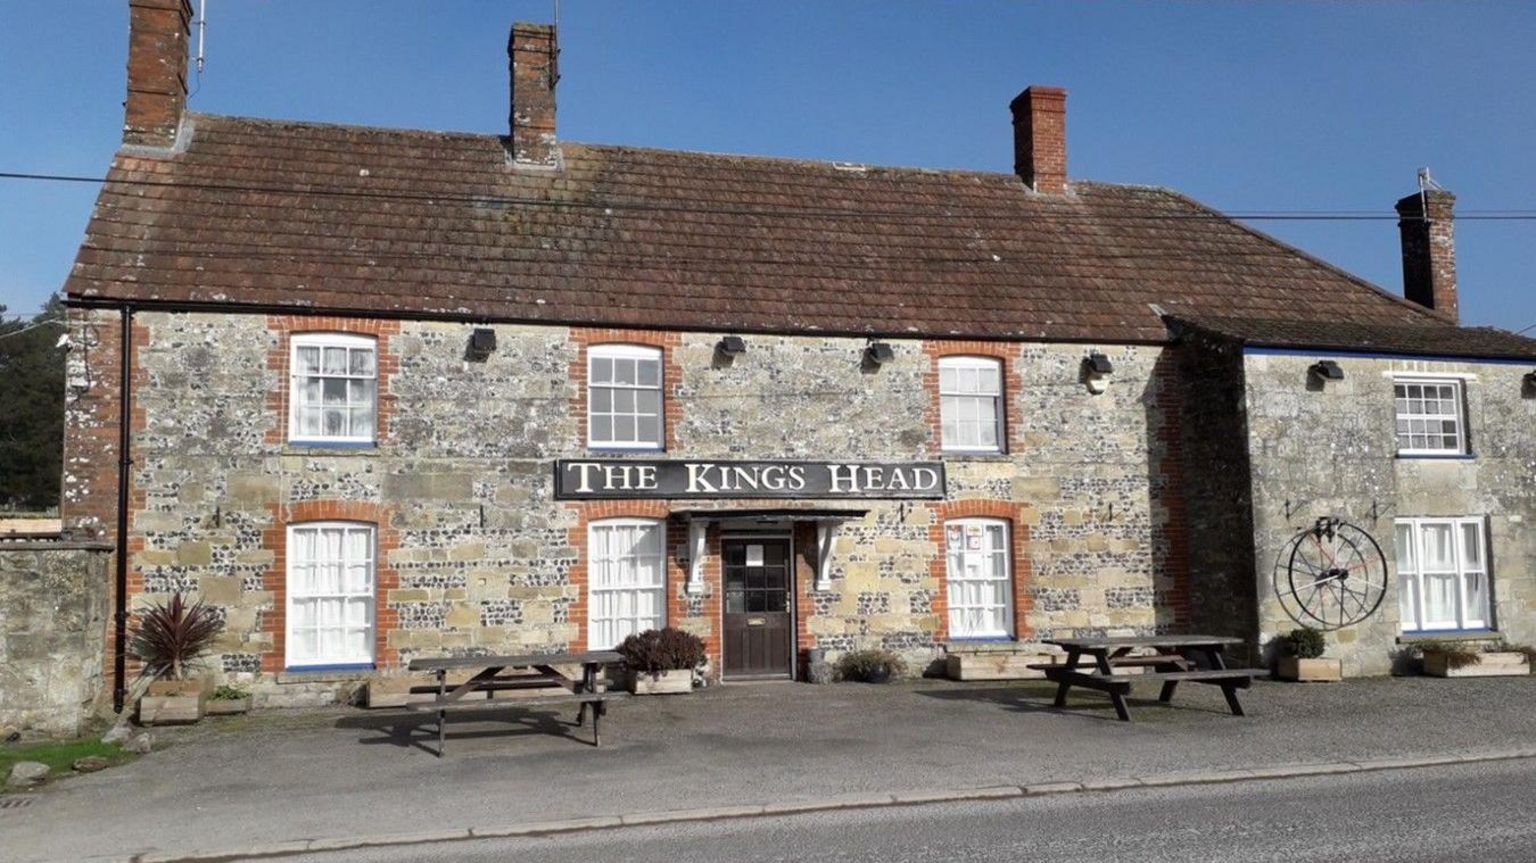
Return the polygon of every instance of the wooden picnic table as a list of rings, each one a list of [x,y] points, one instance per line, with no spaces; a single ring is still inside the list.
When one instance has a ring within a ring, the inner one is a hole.
[[[611,650],[566,653],[412,659],[408,666],[410,671],[430,671],[436,675],[436,685],[410,687],[411,694],[435,694],[433,700],[411,706],[415,709],[433,710],[437,713],[438,757],[443,755],[445,744],[445,723],[448,710],[492,707],[502,709],[544,704],[580,704],[576,724],[583,726],[589,705],[592,713],[593,744],[600,747],[599,719],[606,714],[606,702],[624,694],[607,692],[601,674],[603,666],[621,662],[620,654]],[[447,682],[447,672],[474,668],[474,673],[465,681],[450,688]],[[497,691],[549,690],[548,694],[525,695],[512,699],[495,699]],[[571,677],[562,672],[561,667],[581,666],[580,677]],[[482,692],[485,698],[473,697]]]
[[[1054,706],[1065,707],[1067,693],[1074,685],[1108,693],[1120,720],[1131,721],[1126,699],[1132,684],[1138,682],[1162,682],[1159,702],[1170,702],[1179,683],[1188,682],[1220,686],[1232,713],[1238,716],[1245,715],[1235,690],[1249,688],[1255,675],[1265,673],[1262,669],[1227,667],[1222,653],[1228,646],[1243,643],[1239,638],[1198,635],[1159,635],[1149,636],[1050,639],[1043,642],[1064,649],[1067,654],[1066,662],[1059,665],[1033,665],[1058,685]],[[1117,674],[1116,669],[1130,667],[1145,669],[1139,674]],[[1085,658],[1091,658],[1091,664],[1084,670]],[[1153,653],[1132,654],[1149,650]]]

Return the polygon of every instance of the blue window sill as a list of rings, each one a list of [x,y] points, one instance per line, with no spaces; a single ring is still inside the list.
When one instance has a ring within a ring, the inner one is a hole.
[[[641,447],[611,447],[589,446],[587,452],[597,454],[660,454],[665,452],[663,448]]]
[[[1398,454],[1394,457],[1401,460],[1439,460],[1446,461],[1469,460],[1474,460],[1476,456],[1472,453],[1464,454],[1447,454],[1443,455],[1431,454]]]
[[[349,449],[369,449],[377,447],[377,441],[338,441],[291,439],[287,443],[291,446],[297,447],[316,448]]]
[[[1410,643],[1423,641],[1444,640],[1476,640],[1497,638],[1501,637],[1500,631],[1491,629],[1445,629],[1441,630],[1404,630],[1398,637],[1398,643]]]
[[[376,668],[375,663],[360,663],[358,664],[340,664],[297,666],[286,666],[284,671],[290,673],[323,673],[345,671],[370,671]]]
[[[969,636],[967,637],[951,637],[946,640],[952,642],[975,643],[1012,643],[1016,641],[1016,638],[1009,636]]]

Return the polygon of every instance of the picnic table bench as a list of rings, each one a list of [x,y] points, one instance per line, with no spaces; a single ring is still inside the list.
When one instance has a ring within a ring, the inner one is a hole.
[[[1220,686],[1232,713],[1238,716],[1245,715],[1235,690],[1250,688],[1254,676],[1265,673],[1263,669],[1227,667],[1222,654],[1227,646],[1241,643],[1241,639],[1215,636],[1189,635],[1163,635],[1157,636],[1053,639],[1042,642],[1064,649],[1067,654],[1066,662],[1058,665],[1037,664],[1030,667],[1044,672],[1048,679],[1059,684],[1053,706],[1065,707],[1067,693],[1074,686],[1101,691],[1109,695],[1119,719],[1129,722],[1131,718],[1126,699],[1132,684],[1138,682],[1162,682],[1159,702],[1170,702],[1179,683],[1186,682]],[[1136,674],[1117,674],[1116,669],[1131,667],[1146,670]],[[1154,653],[1133,655],[1132,651],[1149,649]],[[1092,659],[1091,665],[1084,666],[1085,656]]]
[[[576,725],[584,725],[589,707],[592,715],[593,746],[601,746],[599,723],[609,701],[624,697],[627,693],[607,692],[601,678],[601,667],[621,661],[620,655],[612,651],[589,651],[572,653],[413,659],[407,667],[412,671],[429,671],[435,674],[436,684],[409,688],[410,694],[434,694],[433,700],[406,705],[410,709],[435,711],[437,715],[438,757],[442,757],[445,745],[445,724],[448,712],[466,709],[514,709],[530,705],[579,704]],[[450,687],[447,681],[448,671],[473,669],[474,673],[465,681]],[[548,691],[509,699],[495,699],[497,691]],[[560,667],[581,666],[580,677],[573,678],[562,672]]]

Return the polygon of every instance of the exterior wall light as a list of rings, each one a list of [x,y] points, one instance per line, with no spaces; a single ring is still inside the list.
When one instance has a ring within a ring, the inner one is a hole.
[[[1103,393],[1108,388],[1109,377],[1114,371],[1113,364],[1109,357],[1102,353],[1094,351],[1082,360],[1081,377],[1083,382],[1091,393],[1096,394]]]
[[[725,336],[717,343],[717,350],[723,355],[729,357],[734,357],[743,354],[747,351],[747,346],[743,338],[736,336]]]
[[[873,365],[880,366],[894,359],[894,349],[888,342],[872,342],[866,347],[865,356],[868,362]]]
[[[1309,367],[1309,375],[1320,382],[1343,380],[1345,376],[1343,371],[1336,361],[1329,360],[1322,360]]]
[[[494,330],[489,328],[477,328],[472,331],[466,350],[466,358],[472,361],[483,362],[496,350],[497,344],[496,334]]]
[[[1522,392],[1526,397],[1536,396],[1536,370],[1525,374],[1522,378],[1523,387]]]

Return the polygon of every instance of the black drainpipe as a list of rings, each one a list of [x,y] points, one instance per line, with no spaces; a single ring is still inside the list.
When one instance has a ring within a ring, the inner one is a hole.
[[[131,461],[130,454],[130,435],[132,362],[131,339],[133,307],[125,304],[121,311],[121,328],[119,446],[117,521],[116,530],[116,582],[114,650],[114,680],[113,711],[119,714],[123,712],[127,688],[125,683],[128,612],[127,608],[129,497]]]

